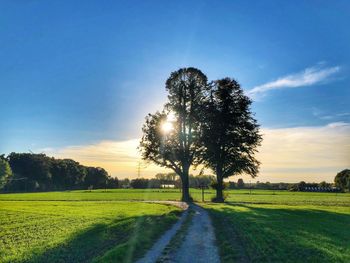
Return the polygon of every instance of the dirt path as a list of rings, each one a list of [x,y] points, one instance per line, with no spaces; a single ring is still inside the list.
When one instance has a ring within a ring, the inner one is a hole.
[[[211,221],[207,212],[202,208],[193,204],[191,207],[195,212],[185,238],[182,244],[168,262],[182,262],[201,263],[208,262],[215,263],[220,262],[219,254],[218,253],[218,249],[215,244],[215,236],[213,227]]]
[[[147,202],[154,203],[158,203],[169,204],[177,206],[185,210],[178,221],[167,231],[158,240],[146,254],[143,258],[139,259],[136,263],[152,263],[156,262],[159,257],[161,256],[163,251],[180,228],[185,220],[186,220],[188,213],[188,206],[187,204],[183,202],[167,201],[145,201]]]
[[[185,211],[178,222],[159,239],[145,256],[145,257],[137,261],[137,263],[165,262],[170,263],[200,263],[204,262],[219,263],[220,261],[218,250],[215,244],[215,237],[214,230],[207,212],[202,208],[196,205],[190,205],[190,208]],[[178,247],[172,249],[171,253],[167,255],[166,259],[160,259],[160,257],[167,246],[174,237],[187,217],[188,211],[189,210],[193,211],[193,215],[188,219],[192,219],[184,235],[183,239]]]

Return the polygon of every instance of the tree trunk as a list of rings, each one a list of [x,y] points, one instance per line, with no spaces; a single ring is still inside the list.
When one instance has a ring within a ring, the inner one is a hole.
[[[223,191],[223,178],[221,174],[222,173],[217,173],[217,184],[216,195],[215,202],[224,202]]]
[[[183,173],[181,178],[182,180],[182,196],[181,200],[184,202],[191,202],[192,200],[192,199],[189,192],[189,169],[184,169],[184,173]]]

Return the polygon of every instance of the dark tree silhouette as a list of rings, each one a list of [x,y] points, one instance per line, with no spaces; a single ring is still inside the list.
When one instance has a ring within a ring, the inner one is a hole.
[[[244,188],[245,184],[242,178],[239,178],[237,182],[237,188],[240,189]]]
[[[343,170],[337,174],[334,180],[336,187],[337,187],[344,191],[346,190],[350,191],[350,170],[348,169],[344,169],[346,170]]]
[[[211,86],[211,95],[206,107],[205,121],[203,127],[202,141],[206,149],[203,156],[204,163],[216,173],[217,181],[217,189],[215,201],[220,202],[224,202],[223,193],[223,179],[233,175],[245,173],[254,177],[258,174],[259,163],[254,156],[257,151],[257,147],[260,145],[262,138],[259,132],[259,127],[250,110],[251,100],[243,94],[243,91],[240,86],[235,80],[229,78],[225,78],[213,82]]]
[[[166,83],[166,89],[169,93],[168,98],[168,102],[162,112],[157,112],[154,114],[149,114],[143,127],[143,136],[140,143],[140,147],[143,159],[151,161],[161,166],[166,167],[171,169],[180,176],[182,183],[182,201],[188,201],[192,200],[189,193],[189,172],[191,165],[196,164],[202,148],[200,145],[201,122],[203,113],[202,106],[207,96],[207,78],[200,70],[193,68],[183,68],[172,73]],[[168,125],[166,129],[162,130],[162,125]]]
[[[34,190],[40,190],[42,191],[50,189],[51,180],[52,176],[50,169],[51,160],[43,154],[20,153],[16,153],[12,152],[8,157],[9,163],[13,172],[14,176],[14,180],[11,184],[14,189],[21,191],[25,191],[29,189]],[[17,180],[21,178],[27,178],[24,180]]]
[[[2,155],[0,155],[0,163],[3,160],[8,161],[13,173],[13,175],[10,180],[5,180],[6,182],[3,190],[12,192],[23,191],[46,191],[57,190],[103,188],[107,187],[114,188],[118,187],[118,179],[110,176],[108,174],[103,168],[95,167],[87,167],[71,159],[59,159],[51,158],[43,154],[21,153],[12,153],[6,158]],[[0,186],[2,180],[0,175]]]

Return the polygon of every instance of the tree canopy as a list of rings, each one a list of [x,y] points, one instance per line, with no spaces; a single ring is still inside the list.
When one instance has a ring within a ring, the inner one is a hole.
[[[343,170],[337,174],[334,180],[336,186],[340,188],[341,190],[346,191],[344,190],[350,191],[350,169],[345,169]]]
[[[97,167],[88,167],[70,159],[57,159],[49,157],[44,154],[20,153],[12,153],[7,156],[9,166],[12,168],[13,175],[4,186],[4,190],[9,191],[40,191],[65,190],[95,188],[103,188],[107,187],[114,188],[118,187],[118,179],[110,176],[108,174],[103,168]],[[0,157],[0,163],[3,162]]]
[[[161,166],[171,169],[180,176],[182,183],[182,200],[187,201],[191,200],[189,193],[189,172],[191,165],[195,164],[199,159],[201,148],[200,141],[200,137],[203,114],[202,106],[207,96],[207,78],[200,70],[193,68],[183,68],[172,73],[166,82],[166,89],[168,92],[168,101],[162,111],[154,114],[149,114],[143,127],[143,136],[140,143],[140,147],[143,159],[153,162]]]
[[[140,143],[142,158],[164,167],[171,169],[180,176],[182,183],[182,200],[187,201],[191,199],[189,193],[189,170],[192,165],[196,166],[202,164],[213,170],[217,178],[217,201],[223,201],[222,187],[224,178],[234,175],[245,173],[254,177],[258,174],[259,163],[254,156],[262,139],[259,133],[259,127],[250,110],[251,100],[243,92],[240,86],[235,80],[228,78],[220,79],[209,84],[206,76],[199,70],[195,68],[183,68],[172,73],[166,82],[166,89],[168,93],[168,100],[163,109],[153,114],[149,114],[143,127],[143,136]]]
[[[254,177],[258,174],[259,162],[254,156],[262,139],[259,133],[259,127],[250,110],[251,101],[243,92],[238,82],[229,78],[225,78],[212,82],[210,97],[206,105],[205,121],[203,123],[203,133],[201,137],[205,150],[203,153],[203,161],[207,167],[213,170],[216,174],[218,183],[216,201],[223,201],[223,195],[222,191],[223,179],[230,176],[244,173]]]

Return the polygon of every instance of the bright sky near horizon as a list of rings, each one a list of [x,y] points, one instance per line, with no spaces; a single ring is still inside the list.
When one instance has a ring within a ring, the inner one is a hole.
[[[64,158],[73,158],[87,165],[99,165],[118,178],[136,177],[139,157],[136,149],[145,115],[161,108],[166,99],[164,84],[171,71],[187,66],[193,66],[202,70],[210,80],[228,76],[237,79],[254,101],[253,110],[264,134],[264,141],[258,156],[262,163],[261,172],[256,180],[276,182],[317,181],[332,181],[337,172],[350,166],[350,64],[349,1],[263,1],[254,3],[245,1],[109,1],[1,1],[0,6],[0,113],[0,153],[33,151]],[[142,170],[142,176],[150,176],[163,169],[151,166]]]

